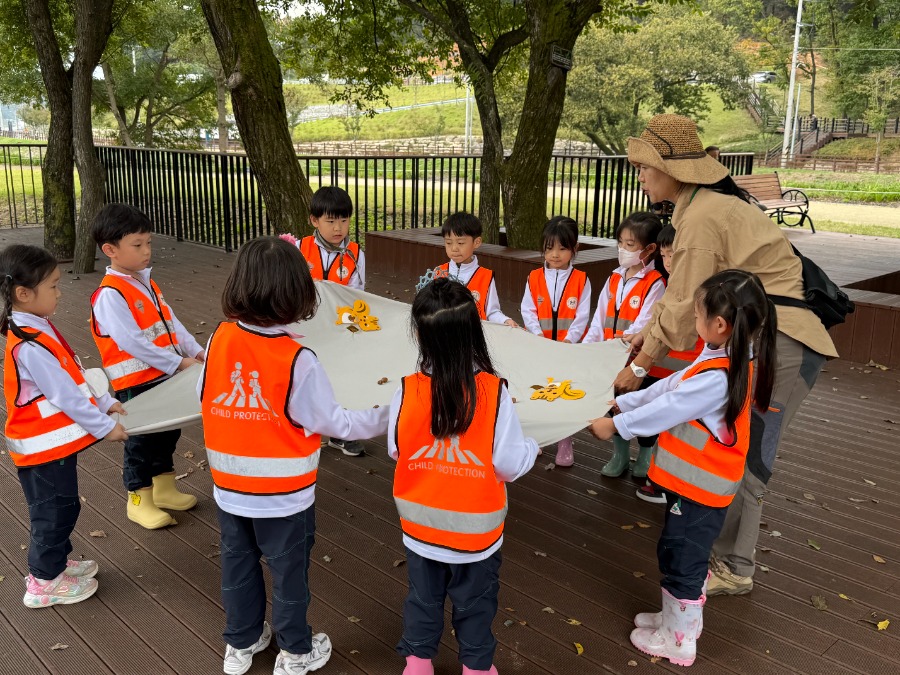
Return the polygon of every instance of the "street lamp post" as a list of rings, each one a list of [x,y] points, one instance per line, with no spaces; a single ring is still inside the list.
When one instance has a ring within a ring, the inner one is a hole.
[[[781,167],[785,168],[787,164],[788,155],[794,132],[793,124],[794,110],[794,98],[793,94],[796,80],[796,75],[798,56],[803,4],[803,0],[799,0],[796,23],[791,67],[787,102],[784,126],[784,134],[782,150]]]

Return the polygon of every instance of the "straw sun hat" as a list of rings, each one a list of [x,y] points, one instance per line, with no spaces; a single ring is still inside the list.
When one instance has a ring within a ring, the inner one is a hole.
[[[627,150],[628,160],[633,164],[653,167],[683,183],[703,185],[708,185],[718,182],[729,174],[728,169],[718,161],[707,155],[697,132],[695,123],[687,117],[671,114],[661,114],[653,117],[639,138],[629,137]]]

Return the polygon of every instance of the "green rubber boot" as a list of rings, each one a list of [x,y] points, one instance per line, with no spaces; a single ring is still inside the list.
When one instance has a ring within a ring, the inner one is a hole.
[[[651,461],[656,445],[648,447],[639,446],[639,453],[637,458],[631,469],[631,473],[632,477],[642,479],[647,477]]]
[[[601,470],[601,474],[608,477],[619,477],[628,469],[630,461],[630,441],[624,439],[615,434],[612,439],[614,449],[612,457]]]

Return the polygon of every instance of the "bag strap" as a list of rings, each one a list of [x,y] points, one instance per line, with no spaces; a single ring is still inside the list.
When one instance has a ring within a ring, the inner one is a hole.
[[[810,305],[802,300],[778,295],[766,295],[773,303],[777,305],[797,307],[805,309],[811,309]]]

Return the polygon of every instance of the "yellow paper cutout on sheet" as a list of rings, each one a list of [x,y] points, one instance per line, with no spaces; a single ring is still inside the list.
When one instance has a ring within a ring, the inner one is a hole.
[[[336,308],[337,318],[336,325],[342,325],[355,326],[364,331],[372,331],[381,330],[378,321],[378,317],[371,315],[369,306],[364,300],[355,300],[352,307],[348,306],[340,306]]]
[[[585,392],[581,390],[576,390],[571,387],[571,380],[565,380],[560,382],[548,377],[548,384],[542,387],[534,386],[535,390],[531,397],[532,400],[544,400],[551,402],[559,398],[570,400],[576,400],[585,397]]]

